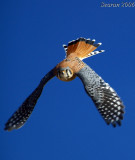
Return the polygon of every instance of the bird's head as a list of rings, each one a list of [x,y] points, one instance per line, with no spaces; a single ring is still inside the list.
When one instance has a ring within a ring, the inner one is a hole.
[[[64,68],[61,68],[61,67],[57,69],[57,76],[60,80],[65,81],[70,81],[74,79],[75,77],[75,76],[72,69],[68,67]]]

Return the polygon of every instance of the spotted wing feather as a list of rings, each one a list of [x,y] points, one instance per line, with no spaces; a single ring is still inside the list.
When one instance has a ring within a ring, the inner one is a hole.
[[[37,101],[41,94],[45,84],[53,77],[54,77],[53,70],[51,71],[43,77],[39,85],[38,86],[22,104],[18,109],[11,117],[7,122],[5,125],[5,130],[11,131],[11,130],[20,128],[21,127],[22,127],[30,116],[37,102]]]
[[[121,125],[121,120],[123,119],[124,107],[124,106],[120,98],[114,90],[114,89],[111,88],[108,83],[104,83],[106,82],[97,74],[87,65],[85,65],[85,67],[80,70],[77,74],[77,75],[81,80],[83,83],[88,96],[90,96],[95,104],[99,112],[100,113],[107,124],[112,124],[115,128],[116,124]]]

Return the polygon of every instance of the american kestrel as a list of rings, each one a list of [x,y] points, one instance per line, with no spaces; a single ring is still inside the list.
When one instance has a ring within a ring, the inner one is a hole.
[[[92,40],[83,38],[79,38],[79,39],[69,42],[68,45],[63,45],[64,49],[65,49],[66,55],[65,59],[62,61],[57,65],[49,72],[42,78],[38,86],[22,104],[19,108],[11,117],[8,121],[5,126],[5,130],[12,131],[10,130],[17,129],[21,127],[22,127],[30,116],[37,102],[37,101],[41,94],[44,87],[49,80],[55,76],[59,79],[63,81],[70,81],[74,79],[75,79],[77,75],[81,80],[84,86],[86,93],[90,96],[94,103],[97,109],[107,124],[112,124],[115,128],[116,124],[121,125],[121,121],[123,118],[124,110],[124,106],[120,98],[114,90],[114,89],[110,87],[108,83],[107,83],[94,71],[86,64],[82,61],[84,59],[90,57],[99,53],[104,52],[104,50],[97,51],[93,51],[102,44],[100,43],[94,44],[95,40]]]

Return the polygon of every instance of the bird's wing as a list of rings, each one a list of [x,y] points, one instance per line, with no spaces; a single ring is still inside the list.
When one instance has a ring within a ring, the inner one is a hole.
[[[111,88],[108,83],[104,83],[106,82],[97,74],[87,65],[85,63],[85,66],[77,73],[76,73],[79,78],[80,78],[84,85],[84,87],[88,95],[89,96],[91,97],[96,106],[96,107],[103,118],[107,124],[112,124],[115,128],[116,124],[122,125],[121,124],[121,120],[123,119],[124,107],[124,106],[120,98],[114,90],[114,89]]]
[[[22,127],[30,116],[36,104],[38,99],[40,96],[45,85],[49,80],[55,76],[54,71],[55,70],[52,70],[49,72],[43,77],[38,86],[29,96],[22,104],[18,109],[11,117],[7,122],[5,125],[5,130],[11,131],[11,130],[20,128],[21,127]]]

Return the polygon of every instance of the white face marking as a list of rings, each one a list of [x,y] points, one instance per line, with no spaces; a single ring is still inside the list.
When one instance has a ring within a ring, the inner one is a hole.
[[[61,80],[66,81],[70,79],[73,75],[73,73],[69,67],[61,69],[60,68],[57,72],[57,77]]]

